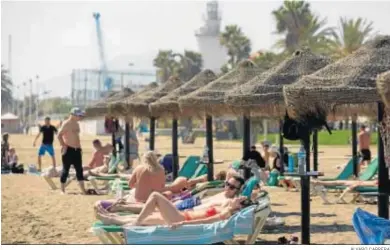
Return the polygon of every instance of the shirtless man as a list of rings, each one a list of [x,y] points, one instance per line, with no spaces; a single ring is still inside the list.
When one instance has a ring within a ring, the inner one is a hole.
[[[110,144],[105,144],[107,145],[103,146],[100,140],[96,139],[92,142],[94,150],[96,151],[94,152],[91,160],[88,165],[89,166],[84,167],[84,170],[94,169],[94,168],[103,166],[104,164],[104,156],[109,154],[110,153],[112,149],[112,145]]]
[[[82,153],[80,139],[79,135],[80,131],[79,123],[78,122],[84,117],[85,113],[78,108],[72,108],[69,118],[63,122],[62,126],[58,133],[58,139],[61,146],[63,169],[62,174],[60,179],[61,183],[61,189],[62,193],[65,193],[65,187],[71,165],[73,165],[75,169],[77,179],[79,183],[80,188],[83,194],[87,194],[84,186],[84,182],[82,162]]]
[[[360,173],[361,166],[366,166],[370,163],[371,159],[370,144],[370,133],[366,131],[366,127],[365,125],[361,125],[360,129],[360,133],[358,135],[359,148],[360,154],[362,158],[361,162],[358,167],[358,173]]]

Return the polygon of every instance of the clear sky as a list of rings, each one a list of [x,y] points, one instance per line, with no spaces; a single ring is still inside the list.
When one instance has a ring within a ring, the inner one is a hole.
[[[205,13],[206,7],[206,1],[143,1],[43,1],[39,2],[27,1],[1,1],[1,54],[2,64],[8,67],[8,36],[12,34],[12,75],[16,85],[38,74],[41,78],[40,89],[45,88],[52,91],[51,95],[58,96],[67,96],[70,92],[70,73],[73,68],[99,68],[99,61],[94,20],[91,14],[97,11],[101,13],[102,26],[104,33],[106,52],[108,60],[127,57],[119,63],[112,63],[111,68],[127,68],[127,58],[135,63],[135,68],[152,69],[152,59],[158,49],[172,49],[178,51],[185,49],[197,50],[197,46],[194,33],[202,24],[202,17]],[[237,1],[219,1],[220,9],[222,13],[222,25],[231,24],[238,24],[251,40],[253,50],[270,49],[277,38],[272,34],[275,30],[275,22],[270,13],[281,5],[282,1]],[[310,1],[313,12],[327,18],[329,26],[337,26],[340,16],[353,18],[360,17],[373,21],[377,32],[383,34],[390,34],[390,1]]]

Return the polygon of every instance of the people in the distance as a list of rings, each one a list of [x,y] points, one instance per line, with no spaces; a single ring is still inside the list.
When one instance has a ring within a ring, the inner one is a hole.
[[[366,130],[366,126],[365,125],[361,125],[359,134],[358,135],[358,142],[361,159],[361,163],[358,166],[358,172],[359,174],[362,166],[367,166],[371,161],[370,141],[370,133]]]
[[[269,155],[270,155],[269,151],[270,143],[267,141],[263,141],[262,144],[262,156],[265,162],[267,168],[268,168],[270,164],[269,163]]]
[[[11,147],[8,152],[6,159],[6,163],[8,167],[9,171],[10,169],[12,173],[24,173],[23,165],[22,164],[18,164],[18,156],[17,156],[15,148],[13,148]]]
[[[2,134],[1,151],[1,160],[2,164],[7,162],[6,160],[8,153],[10,145],[9,144],[9,135],[8,133],[4,133]],[[5,165],[7,164],[3,164]]]
[[[51,126],[50,117],[46,117],[44,121],[44,125],[40,127],[40,129],[37,135],[34,140],[33,145],[35,147],[37,141],[41,134],[43,135],[41,144],[38,151],[38,171],[41,172],[42,168],[42,163],[41,161],[46,152],[49,154],[52,160],[52,165],[55,169],[56,167],[55,153],[53,145],[54,140],[54,136],[57,132],[57,128],[52,125]]]
[[[254,145],[252,145],[249,151],[245,153],[244,157],[242,159],[243,161],[254,160],[258,166],[258,167],[263,168],[265,168],[266,165],[264,160],[261,155],[256,149],[256,146]]]
[[[72,108],[68,119],[64,121],[58,133],[58,139],[61,146],[63,168],[62,170],[62,174],[60,179],[61,183],[61,190],[64,195],[66,183],[69,173],[70,168],[73,164],[74,169],[75,168],[77,180],[78,180],[80,188],[83,194],[87,194],[84,186],[84,182],[82,160],[82,152],[79,133],[80,133],[80,129],[79,122],[85,115],[84,111],[78,108]]]
[[[97,167],[100,167],[104,165],[104,156],[110,154],[110,153],[112,149],[112,145],[110,144],[105,144],[107,145],[103,146],[100,140],[99,139],[95,139],[92,143],[95,150],[93,153],[92,158],[88,165],[85,168],[84,166],[84,170],[93,169]]]
[[[139,143],[137,137],[136,132],[134,129],[134,125],[132,120],[130,120],[129,123],[129,147],[130,145],[129,155],[127,156],[129,160],[129,166],[126,166],[126,169],[130,169],[132,166],[133,168],[134,160],[139,159]]]

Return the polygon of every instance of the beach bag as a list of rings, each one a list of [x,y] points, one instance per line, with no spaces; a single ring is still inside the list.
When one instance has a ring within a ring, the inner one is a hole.
[[[297,120],[290,118],[287,111],[285,114],[282,132],[283,132],[283,137],[289,140],[303,140],[311,135],[312,131],[316,129],[319,130],[325,127],[330,134],[332,134],[326,120],[326,114],[318,108],[316,112],[309,112],[303,116],[299,117]]]
[[[24,169],[23,164],[19,164],[19,165],[14,164],[11,168],[11,172],[15,174],[22,174],[24,173]]]

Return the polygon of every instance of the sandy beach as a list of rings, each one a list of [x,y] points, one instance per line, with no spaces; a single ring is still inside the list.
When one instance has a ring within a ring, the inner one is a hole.
[[[2,233],[2,244],[100,244],[99,240],[89,231],[92,224],[95,220],[92,207],[95,201],[102,199],[110,198],[112,196],[84,196],[79,194],[79,190],[76,181],[69,185],[67,195],[60,195],[58,191],[52,191],[47,184],[41,177],[29,175],[2,175],[1,179]],[[352,214],[357,206],[371,212],[377,214],[377,205],[357,204],[344,204],[324,205],[319,197],[312,197],[311,210],[311,243],[316,244],[358,244],[359,241],[352,227]],[[270,192],[272,215],[284,218],[286,224],[276,229],[265,229],[258,235],[257,244],[274,244],[280,236],[288,236],[295,233],[300,239],[300,221],[301,201],[299,192],[288,192],[281,188],[264,188]],[[345,163],[351,153],[350,147],[319,146],[319,170],[325,172],[325,177],[334,177],[340,170],[336,166]],[[216,159],[224,159],[224,164],[215,165],[216,171],[225,169],[231,160],[239,159],[242,153],[241,143],[224,141],[225,142],[214,141],[214,154]],[[10,135],[10,145],[15,147],[21,163],[36,163],[37,148],[32,147],[33,136],[19,135]],[[204,142],[204,138],[197,138],[195,145],[183,145],[179,141],[179,154],[183,156],[194,155],[201,155]],[[92,148],[91,142],[96,137],[84,136],[82,140],[84,165],[88,162],[91,156]],[[159,153],[168,153],[171,148],[171,138],[158,136],[156,140],[156,147]],[[58,164],[61,164],[58,141],[55,145]],[[51,164],[50,159],[47,155],[43,160],[43,167]],[[141,152],[146,150],[147,142],[141,142],[140,148]],[[104,142],[110,142],[110,137],[97,137]],[[376,155],[376,147],[372,145],[372,154]],[[329,195],[334,201],[335,194]],[[60,184],[58,179],[55,184]]]

